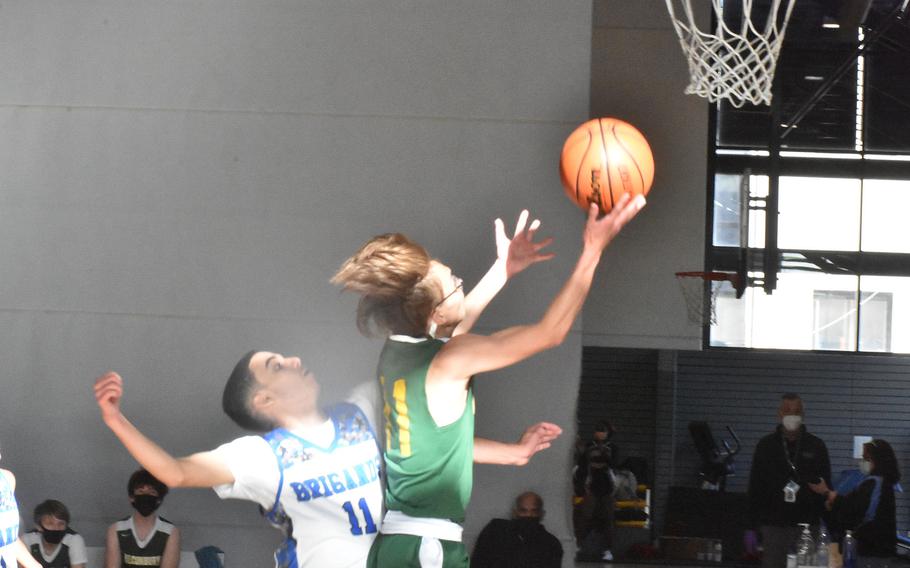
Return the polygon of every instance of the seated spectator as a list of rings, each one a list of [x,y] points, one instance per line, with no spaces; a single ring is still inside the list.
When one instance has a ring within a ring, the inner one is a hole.
[[[614,469],[617,462],[617,448],[612,439],[615,429],[611,421],[603,420],[596,424],[590,441],[576,457],[576,486],[584,488],[584,499],[580,506],[580,511],[576,517],[580,527],[576,526],[576,531],[579,536],[579,548],[577,559],[587,561],[612,561],[613,534],[615,501],[616,477]]]
[[[168,487],[143,468],[131,474],[128,484],[128,493],[131,504],[136,511],[130,516],[116,522],[109,527],[106,538],[105,568],[146,568],[150,567],[177,568],[180,554],[180,534],[175,526],[155,513],[168,491]]]
[[[28,547],[31,554],[44,568],[85,568],[87,557],[84,539],[70,527],[70,514],[67,508],[62,502],[55,500],[46,500],[35,507],[33,514],[35,529],[23,535],[23,542]]]
[[[829,512],[825,518],[833,534],[842,536],[846,530],[851,530],[856,538],[859,561],[856,566],[885,567],[893,562],[892,558],[896,552],[896,514],[895,485],[901,480],[897,459],[891,445],[883,439],[875,439],[863,445],[863,459],[860,470],[868,477],[854,488],[843,494],[829,488],[824,480],[809,486],[814,492],[824,496],[826,508]]]
[[[494,519],[484,527],[477,540],[471,559],[471,568],[557,568],[561,566],[563,551],[559,540],[545,529],[541,522],[544,515],[543,502],[540,496],[532,492],[525,492],[518,496],[515,502],[512,520]]]

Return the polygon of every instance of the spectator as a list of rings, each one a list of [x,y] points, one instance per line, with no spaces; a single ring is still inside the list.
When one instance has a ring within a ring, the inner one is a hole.
[[[23,535],[23,541],[28,548],[32,556],[45,568],[86,568],[87,554],[83,537],[74,531],[70,526],[70,514],[67,508],[62,502],[55,500],[46,500],[35,507],[33,514],[35,529]]]
[[[611,422],[603,420],[596,424],[592,435],[592,439],[578,456],[575,486],[584,488],[584,500],[581,506],[581,513],[578,517],[582,525],[578,532],[581,536],[579,559],[612,561],[614,512],[615,504],[615,479],[613,470],[617,454],[617,448],[612,439],[615,430]]]
[[[842,536],[846,530],[852,530],[857,543],[858,568],[884,568],[890,565],[890,559],[896,553],[896,509],[894,487],[901,478],[896,457],[891,445],[884,440],[876,439],[863,445],[863,459],[861,469],[868,477],[855,488],[843,495],[830,489],[824,480],[816,484],[810,484],[811,490],[825,498],[826,509],[831,512],[825,517],[832,532]]]
[[[135,511],[132,515],[114,523],[108,529],[106,539],[105,568],[146,568],[150,567],[177,568],[180,554],[180,535],[178,529],[170,522],[155,514],[168,492],[168,487],[143,468],[131,474],[128,484],[128,493],[130,501]]]
[[[748,491],[751,527],[760,530],[763,545],[762,568],[778,568],[785,565],[789,547],[799,536],[798,523],[808,523],[814,527],[818,525],[824,508],[824,499],[810,490],[808,484],[819,479],[830,482],[830,464],[827,449],[823,441],[807,431],[803,423],[804,407],[801,399],[796,393],[783,394],[778,412],[779,424],[774,432],[762,438],[756,447],[753,458]]]
[[[560,541],[545,529],[541,522],[544,515],[543,502],[540,496],[532,492],[524,492],[516,498],[511,520],[501,519],[493,519],[484,527],[477,540],[471,559],[471,568],[560,568],[563,552]]]

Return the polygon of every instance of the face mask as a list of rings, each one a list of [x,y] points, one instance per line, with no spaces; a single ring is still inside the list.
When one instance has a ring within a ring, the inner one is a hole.
[[[798,415],[784,415],[781,420],[784,428],[788,431],[792,432],[797,430],[800,428],[802,421],[802,417]]]
[[[62,540],[65,535],[66,530],[49,530],[42,527],[42,536],[43,540],[50,544],[59,544]]]
[[[139,514],[145,517],[149,516],[155,511],[156,511],[160,504],[160,500],[158,496],[143,494],[145,495],[135,495],[133,498],[133,506]]]
[[[865,475],[870,475],[872,471],[872,462],[868,460],[862,460],[859,465],[860,471]]]

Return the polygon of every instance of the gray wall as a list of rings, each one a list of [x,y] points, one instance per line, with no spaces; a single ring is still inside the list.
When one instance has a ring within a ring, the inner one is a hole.
[[[649,347],[671,349],[701,349],[701,328],[687,323],[685,303],[674,277],[675,271],[703,271],[708,103],[703,99],[682,93],[688,82],[687,65],[663,0],[595,0],[591,79],[591,115],[620,117],[639,128],[649,141],[655,158],[655,179],[646,209],[619,237],[621,245],[607,250],[605,266],[596,279],[596,290],[584,311],[584,345],[619,347]],[[693,3],[702,9],[707,9],[707,3]]]
[[[405,230],[472,283],[493,260],[492,218],[512,219],[523,206],[541,215],[559,257],[513,282],[480,323],[485,331],[539,316],[575,261],[583,215],[566,201],[558,184],[556,162],[564,137],[588,115],[591,62],[591,3],[549,0],[518,2],[205,0],[81,1],[4,1],[0,19],[0,125],[0,264],[0,357],[4,362],[0,406],[3,464],[19,474],[19,499],[25,513],[47,496],[65,500],[90,545],[101,545],[104,526],[128,512],[124,483],[135,464],[101,424],[90,393],[94,376],[111,368],[127,377],[126,413],[175,455],[211,447],[240,433],[219,409],[220,386],[236,358],[254,346],[301,354],[320,376],[329,399],[371,375],[380,343],[358,337],[353,326],[354,298],[342,297],[326,281],[340,262],[370,235],[394,229]],[[480,467],[466,532],[469,544],[490,516],[507,514],[512,497],[523,488],[538,489],[548,502],[548,526],[567,540],[569,482],[551,472],[568,471],[582,339],[579,326],[561,348],[494,377],[479,379],[478,434],[514,440],[526,425],[544,418],[566,426],[566,436],[531,465],[518,471]],[[233,566],[264,566],[278,538],[246,503],[221,503],[207,490],[180,490],[169,496],[163,513],[185,530],[185,549],[213,543],[225,549]],[[642,275],[641,255],[676,239],[656,239],[657,217],[667,214],[672,166],[657,122],[638,118],[658,149],[659,170],[653,212],[611,249],[611,260],[630,258],[628,278]],[[610,332],[638,330],[638,304]],[[609,306],[618,302],[603,279],[595,294]],[[672,43],[663,29],[656,44]]]

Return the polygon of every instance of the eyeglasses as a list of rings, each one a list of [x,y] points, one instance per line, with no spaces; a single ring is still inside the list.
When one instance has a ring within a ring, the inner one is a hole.
[[[433,308],[434,310],[444,303],[453,295],[460,290],[463,286],[463,280],[459,277],[452,275],[453,282],[455,283],[455,288],[450,293],[443,297],[440,301],[435,304]]]

